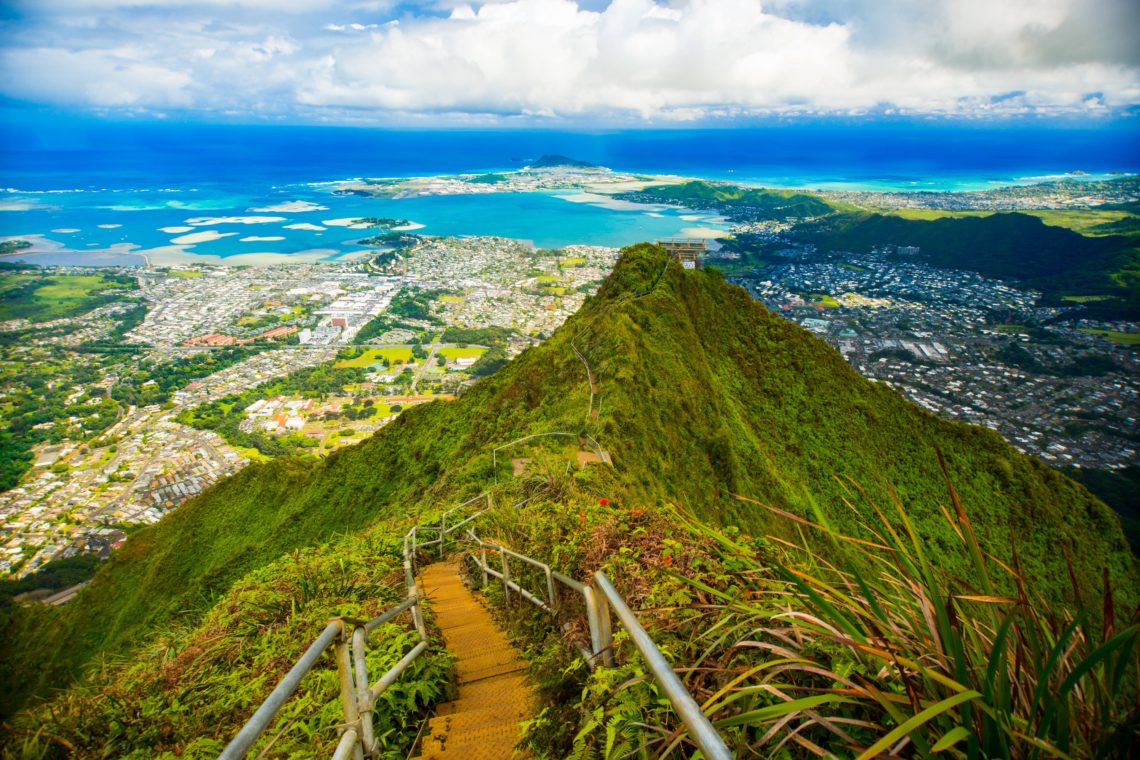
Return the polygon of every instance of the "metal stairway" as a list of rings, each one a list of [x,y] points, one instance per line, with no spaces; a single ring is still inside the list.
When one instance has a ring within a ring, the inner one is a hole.
[[[528,757],[514,750],[519,738],[519,723],[531,716],[534,698],[525,676],[526,664],[488,613],[462,581],[457,562],[435,563],[423,568],[419,577],[420,593],[433,611],[445,645],[457,657],[456,670],[459,692],[457,700],[438,705],[421,745],[420,757],[426,760],[443,760],[454,758],[465,760],[496,760]]]
[[[535,697],[524,676],[526,664],[460,578],[457,561],[444,562],[448,549],[467,544],[466,559],[475,565],[485,587],[493,578],[501,582],[506,600],[521,599],[556,617],[566,599],[576,599],[586,619],[590,642],[578,647],[591,667],[610,667],[614,661],[611,615],[615,616],[695,743],[709,760],[730,760],[734,756],[614,586],[600,570],[586,584],[558,572],[545,563],[479,537],[468,527],[465,539],[460,531],[493,506],[489,490],[441,514],[439,525],[414,525],[403,538],[403,560],[407,599],[369,621],[334,617],[219,755],[219,760],[242,760],[327,649],[334,650],[343,716],[333,760],[364,760],[376,757],[381,746],[371,719],[379,698],[429,646],[429,635],[420,604],[430,599],[445,646],[457,655],[458,699],[438,706],[421,743],[420,759],[494,760],[529,757],[515,750],[521,722],[531,714]],[[408,611],[420,641],[374,683],[368,672],[366,654],[371,632]],[[442,561],[418,567],[417,556],[430,549]],[[498,570],[488,560],[498,554]],[[465,518],[447,518],[475,511]]]

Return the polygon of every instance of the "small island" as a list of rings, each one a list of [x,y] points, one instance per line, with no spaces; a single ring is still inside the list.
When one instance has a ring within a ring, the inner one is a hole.
[[[10,255],[32,247],[32,243],[28,241],[20,239],[11,239],[0,242],[0,255]]]
[[[546,154],[529,164],[529,169],[564,168],[571,168],[586,169],[599,168],[594,164],[579,160],[556,154]]]
[[[353,220],[353,225],[365,225],[375,228],[389,230],[402,227],[407,227],[413,223],[409,220],[405,219],[381,217],[368,217]]]

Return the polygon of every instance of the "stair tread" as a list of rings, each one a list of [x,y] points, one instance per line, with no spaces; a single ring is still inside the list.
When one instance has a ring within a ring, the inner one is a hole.
[[[457,699],[437,706],[436,715],[429,721],[418,757],[424,760],[467,760],[527,758],[530,754],[514,750],[520,736],[520,724],[532,713],[533,693],[525,675],[526,663],[485,607],[465,585],[455,563],[436,563],[423,568],[419,577],[419,587],[446,646],[456,657],[455,669],[458,688]]]

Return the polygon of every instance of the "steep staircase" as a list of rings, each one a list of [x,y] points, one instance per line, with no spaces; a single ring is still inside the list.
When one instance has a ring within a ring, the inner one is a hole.
[[[530,717],[534,699],[525,674],[525,663],[486,610],[463,583],[457,562],[443,562],[424,567],[418,579],[421,595],[429,602],[446,646],[456,657],[459,694],[455,701],[439,705],[422,742],[420,757],[424,760],[504,760],[508,758],[527,758],[528,754],[514,750],[520,735],[520,722]]]

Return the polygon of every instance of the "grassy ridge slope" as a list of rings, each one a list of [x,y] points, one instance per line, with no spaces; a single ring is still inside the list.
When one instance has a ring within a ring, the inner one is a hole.
[[[62,685],[97,654],[119,654],[138,644],[132,636],[177,619],[192,624],[239,578],[295,548],[317,544],[375,521],[458,501],[482,490],[493,480],[490,450],[524,434],[587,430],[611,451],[617,468],[606,488],[617,503],[677,502],[705,521],[759,531],[769,527],[770,514],[731,498],[737,492],[858,535],[864,516],[846,503],[851,489],[836,477],[860,483],[878,502],[887,500],[892,485],[933,553],[948,569],[970,576],[968,560],[947,530],[938,503],[945,503],[945,483],[934,456],[935,444],[945,453],[955,484],[968,504],[983,547],[998,557],[1008,557],[1011,536],[1017,535],[1023,565],[1052,602],[1069,597],[1062,547],[1067,547],[1082,587],[1093,590],[1106,566],[1125,605],[1132,603],[1137,570],[1114,515],[1082,487],[1019,453],[988,430],[942,421],[922,411],[888,388],[861,378],[827,345],[769,312],[712,272],[683,272],[652,245],[630,248],[600,291],[545,344],[531,349],[452,403],[438,402],[410,410],[371,439],[314,465],[285,460],[253,466],[197,497],[157,525],[137,533],[72,604],[63,609],[15,609],[7,622],[0,688],[11,711],[32,691]],[[597,383],[597,420],[587,415],[589,385],[572,341],[586,358]]]

